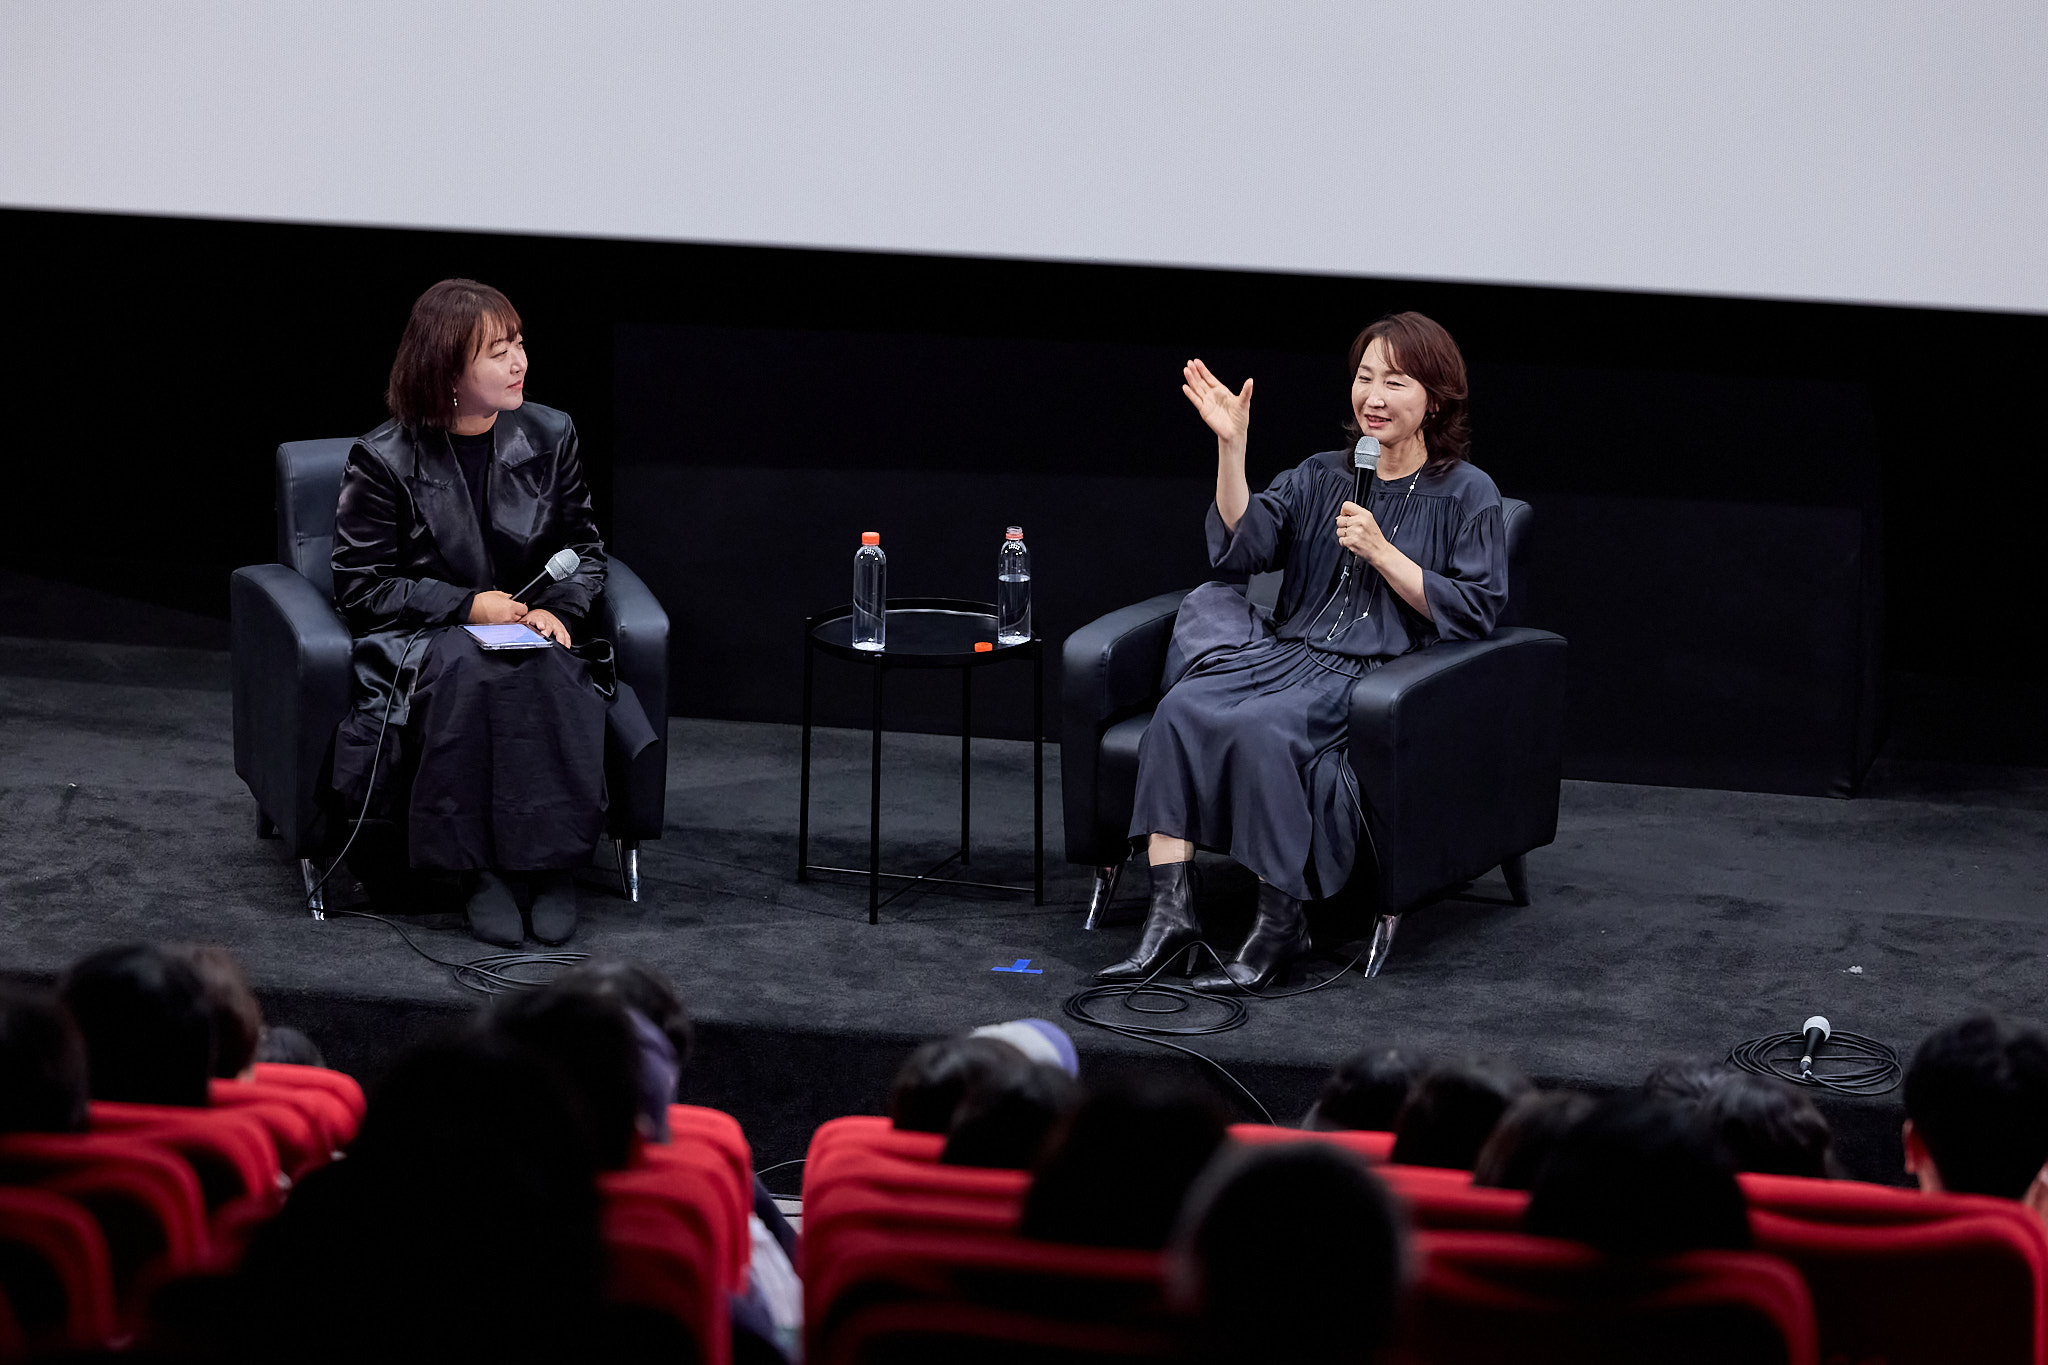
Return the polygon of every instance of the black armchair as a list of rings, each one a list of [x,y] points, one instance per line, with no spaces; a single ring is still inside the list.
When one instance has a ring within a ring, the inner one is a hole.
[[[1441,642],[1391,662],[1361,678],[1352,693],[1349,756],[1366,812],[1366,840],[1351,888],[1366,895],[1378,918],[1365,969],[1372,976],[1383,964],[1401,916],[1500,866],[1516,905],[1528,903],[1524,855],[1555,838],[1561,777],[1566,642],[1557,635],[1516,625],[1526,608],[1525,569],[1534,513],[1525,502],[1503,499],[1512,593],[1495,632],[1485,640]],[[1160,698],[1166,650],[1184,591],[1176,590],[1111,613],[1069,635],[1063,650],[1061,769],[1067,860],[1097,869],[1086,927],[1095,929],[1133,849],[1129,834],[1140,741]]]
[[[278,562],[244,567],[230,577],[235,766],[257,801],[259,835],[280,838],[301,866],[313,915],[325,914],[319,886],[328,862],[346,834],[347,814],[333,810],[329,792],[333,739],[351,704],[351,636],[332,604],[331,558],[340,485],[351,439],[286,442],[276,452]],[[592,607],[592,625],[614,645],[617,677],[632,686],[658,738],[631,760],[607,754],[608,834],[617,845],[623,893],[639,900],[638,849],[641,840],[659,838],[665,815],[668,616],[641,580],[617,558],[610,558],[604,591]]]

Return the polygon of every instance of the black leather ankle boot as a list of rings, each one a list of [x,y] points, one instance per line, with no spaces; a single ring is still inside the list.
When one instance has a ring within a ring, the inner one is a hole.
[[[1283,977],[1290,964],[1311,952],[1312,946],[1303,902],[1265,883],[1259,885],[1256,915],[1249,934],[1232,961],[1224,965],[1222,970],[1202,974],[1190,984],[1195,990],[1211,993],[1253,993],[1265,990]]]
[[[1129,957],[1097,972],[1096,980],[1108,983],[1141,981],[1200,937],[1201,927],[1194,908],[1194,882],[1192,861],[1151,865],[1151,902],[1136,951]]]
[[[466,914],[472,933],[478,940],[506,947],[519,947],[524,937],[520,912],[513,890],[499,874],[489,868],[479,871],[467,901]]]

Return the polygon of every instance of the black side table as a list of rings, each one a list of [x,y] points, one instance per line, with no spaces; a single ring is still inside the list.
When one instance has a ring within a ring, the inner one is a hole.
[[[851,873],[869,878],[869,923],[878,923],[881,879],[906,882],[889,900],[922,882],[1033,894],[1033,904],[1043,904],[1043,646],[1039,638],[976,652],[976,642],[996,643],[996,620],[991,604],[946,598],[897,598],[887,607],[884,651],[859,650],[852,645],[852,607],[846,605],[806,619],[805,631],[798,881],[807,881],[812,872]],[[960,846],[922,875],[882,871],[880,861],[881,752],[883,681],[888,671],[898,668],[961,670]],[[1028,886],[973,881],[936,875],[955,859],[964,866],[970,863],[970,821],[972,682],[975,669],[1025,658],[1033,667],[1034,882]],[[808,853],[814,660],[819,652],[873,669],[869,867],[862,869],[811,864]]]

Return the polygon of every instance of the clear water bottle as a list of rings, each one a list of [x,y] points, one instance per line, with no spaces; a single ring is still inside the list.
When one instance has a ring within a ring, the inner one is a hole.
[[[1008,527],[1000,554],[997,596],[997,638],[999,644],[1010,645],[1028,642],[1032,637],[1030,589],[1031,576],[1029,551],[1024,544],[1022,527]]]
[[[886,618],[886,558],[879,545],[879,533],[864,532],[854,560],[852,643],[858,649],[880,651],[885,648]]]

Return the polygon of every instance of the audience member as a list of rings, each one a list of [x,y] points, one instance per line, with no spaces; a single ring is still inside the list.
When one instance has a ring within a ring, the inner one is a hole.
[[[1697,1104],[1720,1079],[1736,1072],[1724,1062],[1696,1057],[1669,1058],[1658,1063],[1646,1076],[1641,1087],[1643,1093],[1683,1104]]]
[[[1005,1084],[982,1088],[966,1096],[957,1108],[940,1160],[945,1164],[1026,1170],[1036,1163],[1054,1126],[1072,1109],[1079,1096],[1079,1086],[1067,1072],[1056,1066],[1033,1062],[1019,1071]]]
[[[604,1269],[594,1157],[580,1111],[552,1067],[499,1033],[484,1031],[419,1048],[398,1062],[372,1094],[363,1127],[347,1159],[303,1179],[282,1213],[259,1233],[238,1274],[238,1310],[227,1326],[242,1359],[349,1363],[383,1359],[524,1362],[617,1358],[654,1347],[694,1358],[687,1333],[601,1304]]]
[[[1732,1072],[1721,1077],[1698,1104],[1697,1119],[1720,1141],[1736,1171],[1824,1178],[1838,1177],[1840,1172],[1831,1149],[1832,1135],[1828,1122],[1810,1098],[1783,1080],[1742,1072]]]
[[[1163,1248],[1190,1185],[1224,1142],[1228,1118],[1212,1094],[1151,1083],[1135,1083],[1092,1092],[1053,1134],[1024,1201],[1020,1226],[1023,1235],[1040,1240],[1144,1248]]]
[[[0,1132],[80,1132],[87,1126],[89,1090],[85,1044],[64,1005],[52,995],[0,988]]]
[[[986,1086],[1005,1086],[1030,1063],[1013,1044],[986,1037],[956,1036],[925,1043],[912,1052],[895,1076],[886,1104],[895,1129],[945,1134],[949,1130],[956,1110],[969,1093]]]
[[[261,1007],[235,957],[224,947],[207,944],[178,944],[166,950],[193,970],[201,985],[212,1022],[214,1047],[212,1075],[217,1078],[249,1078],[264,1025]]]
[[[1328,1143],[1304,1142],[1251,1148],[1225,1148],[1192,1187],[1172,1239],[1170,1262],[1175,1297],[1195,1315],[1194,1358],[1214,1362],[1282,1361],[1367,1362],[1375,1358],[1391,1332],[1406,1273],[1405,1236],[1397,1205],[1357,1157]]]
[[[261,1031],[254,1060],[259,1063],[285,1064],[318,1067],[325,1067],[326,1063],[321,1051],[308,1036],[296,1028],[266,1024]]]
[[[1433,1067],[1416,1082],[1395,1120],[1395,1139],[1390,1158],[1394,1163],[1470,1170],[1490,1134],[1511,1103],[1532,1087],[1525,1077],[1501,1065],[1483,1060],[1469,1060]]]
[[[1071,1077],[1078,1078],[1078,1055],[1070,1035],[1061,1027],[1045,1019],[1029,1017],[975,1028],[969,1037],[991,1038],[1012,1044],[1030,1061],[1056,1067]]]
[[[2033,1028],[2015,1026],[1989,1014],[1977,1014],[1936,1031],[1919,1045],[1904,1076],[1904,1144],[1907,1168],[1926,1191],[1981,1194],[2026,1201],[2048,1218],[2048,1067],[2048,1037]]]
[[[590,959],[558,978],[556,984],[614,995],[630,1008],[644,1017],[671,1042],[678,1071],[687,1066],[695,1047],[694,1024],[671,982],[655,968],[637,960],[617,958]]]
[[[185,962],[153,945],[136,944],[108,948],[91,954],[71,967],[59,983],[59,992],[85,1042],[91,1092],[93,1099],[198,1107],[207,1106],[214,1051],[212,1015],[199,977]]]
[[[1652,1256],[1706,1248],[1743,1249],[1751,1244],[1746,1204],[1724,1152],[1681,1103],[1659,1097],[1626,1093],[1600,1101],[1589,1114],[1559,1137],[1534,1183],[1523,1226],[1532,1234],[1583,1241],[1617,1256]]]
[[[594,1158],[601,1170],[620,1170],[631,1162],[642,1113],[641,1078],[641,1044],[628,1009],[617,996],[557,983],[543,989],[513,993],[500,997],[490,1015],[490,1026],[552,1068],[582,1115]]]
[[[1419,1056],[1399,1049],[1362,1051],[1338,1065],[1300,1126],[1312,1130],[1358,1130],[1391,1131],[1417,1077],[1426,1069]]]
[[[1597,1101],[1584,1093],[1567,1090],[1531,1090],[1511,1103],[1480,1151],[1473,1167],[1473,1185],[1526,1191],[1533,1188],[1538,1175],[1562,1136],[1592,1111]]]

